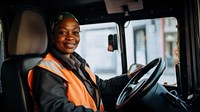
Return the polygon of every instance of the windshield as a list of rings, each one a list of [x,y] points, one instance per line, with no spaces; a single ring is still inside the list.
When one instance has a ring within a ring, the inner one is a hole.
[[[177,23],[176,18],[172,17],[169,17],[165,18],[160,18],[152,19],[140,20],[128,21],[125,25],[126,42],[127,46],[126,45],[127,51],[127,58],[128,66],[129,66],[133,63],[139,63],[145,65],[154,59],[160,57],[164,58],[167,64],[166,70],[164,72],[159,81],[160,83],[165,84],[176,85],[176,83],[175,64],[179,62],[178,57],[176,51],[177,53]]]
[[[164,58],[167,63],[166,69],[164,73],[160,78],[159,83],[164,84],[176,85],[175,64],[179,61],[176,55],[177,41],[177,29],[176,27],[177,23],[176,19],[172,17],[166,18],[161,18],[142,20],[138,20],[130,21],[126,22],[125,27],[124,25],[125,31],[126,44],[127,54],[127,64],[129,68],[133,63],[141,64],[145,65],[154,59],[160,57]],[[99,24],[81,25],[81,40],[79,45],[76,51],[83,57],[84,57],[90,66],[91,70],[97,75],[102,78],[105,79],[119,75],[122,73],[121,62],[121,57],[120,50],[116,50],[112,52],[107,52],[108,44],[108,36],[111,34],[118,34],[117,27],[117,23],[101,23]]]

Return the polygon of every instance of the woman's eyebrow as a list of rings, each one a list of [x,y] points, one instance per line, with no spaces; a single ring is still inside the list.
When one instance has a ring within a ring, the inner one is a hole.
[[[78,29],[80,32],[80,27],[75,27],[74,30]]]
[[[60,27],[57,29],[64,29],[69,30],[65,27]],[[80,30],[80,27],[76,27],[72,29],[75,30],[77,29]]]

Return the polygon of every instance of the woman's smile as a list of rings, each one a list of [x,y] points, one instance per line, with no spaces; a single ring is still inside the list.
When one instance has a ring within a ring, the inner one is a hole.
[[[74,43],[65,43],[63,44],[66,48],[71,49],[76,47],[76,44]]]

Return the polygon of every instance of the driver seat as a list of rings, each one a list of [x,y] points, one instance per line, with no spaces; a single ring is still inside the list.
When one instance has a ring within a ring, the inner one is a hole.
[[[13,22],[10,33],[8,43],[8,52],[10,57],[6,60],[4,61],[1,69],[2,79],[2,84],[4,108],[5,112],[32,112],[34,111],[33,106],[33,102],[29,89],[27,80],[28,70],[29,70],[37,64],[42,58],[46,51],[48,38],[47,40],[47,32],[45,24],[44,19],[41,12],[36,9],[25,9],[17,12],[13,21]]]

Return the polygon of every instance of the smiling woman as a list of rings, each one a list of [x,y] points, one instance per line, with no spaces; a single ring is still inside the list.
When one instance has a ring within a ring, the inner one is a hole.
[[[40,111],[63,111],[68,111],[73,112],[77,111],[81,112],[86,111],[90,112],[95,111],[116,111],[115,106],[116,99],[123,88],[126,84],[138,71],[134,71],[128,74],[125,74],[118,76],[105,80],[100,78],[91,71],[89,65],[86,60],[81,57],[75,50],[79,43],[80,39],[80,34],[79,36],[80,29],[79,24],[76,18],[71,14],[67,12],[59,12],[56,20],[55,25],[52,32],[53,34],[53,45],[51,46],[49,51],[44,57],[34,68],[29,71],[28,76],[28,81],[30,89],[34,99],[35,100]],[[56,105],[53,109],[51,105]],[[117,92],[115,88],[119,88]]]

